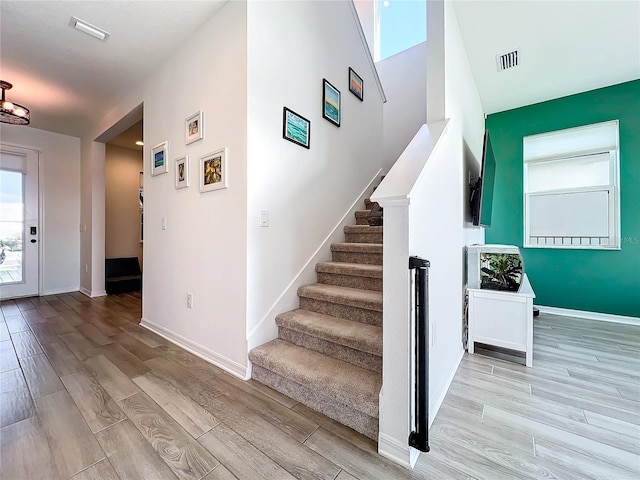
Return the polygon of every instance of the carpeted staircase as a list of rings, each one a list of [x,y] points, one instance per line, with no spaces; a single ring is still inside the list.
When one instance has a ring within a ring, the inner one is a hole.
[[[254,366],[251,377],[375,440],[378,433],[378,398],[381,386],[382,354],[382,226],[369,226],[367,218],[373,204],[365,199],[365,210],[355,212],[356,225],[344,227],[345,243],[331,244],[332,262],[317,263],[316,268],[318,283],[299,287],[298,294],[300,300],[298,309],[278,315],[276,321],[279,331],[278,338],[252,350],[248,355]]]

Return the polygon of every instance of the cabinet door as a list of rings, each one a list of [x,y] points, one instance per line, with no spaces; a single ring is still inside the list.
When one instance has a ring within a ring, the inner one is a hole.
[[[525,298],[514,295],[497,295],[478,293],[474,297],[472,317],[474,341],[520,351],[526,351],[527,345],[527,302]]]

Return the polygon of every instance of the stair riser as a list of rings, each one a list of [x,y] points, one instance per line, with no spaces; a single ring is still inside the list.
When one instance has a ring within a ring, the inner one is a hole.
[[[335,420],[355,430],[372,439],[377,441],[378,429],[378,419],[365,414],[333,399],[317,393],[303,386],[288,380],[254,363],[252,370],[252,378],[266,385]]]
[[[356,220],[356,225],[368,225],[367,219],[370,213],[370,210],[358,210],[360,211],[356,211],[354,215]]]
[[[382,244],[383,242],[383,233],[345,233],[345,242],[350,243],[359,243]]]
[[[365,369],[380,373],[382,370],[382,362],[381,357],[365,352],[361,351],[307,334],[286,328],[279,327],[279,338],[293,344],[345,361]]]
[[[321,300],[304,297],[300,297],[300,308],[337,317],[372,325],[382,326],[382,312],[347,305],[343,305]]]
[[[336,274],[332,273],[318,272],[317,275],[318,283],[354,288],[376,291],[382,292],[382,279],[378,278],[347,275]]]
[[[350,252],[338,251],[332,251],[332,258],[334,262],[340,262],[357,263],[373,265],[382,265],[383,257],[381,253]]]

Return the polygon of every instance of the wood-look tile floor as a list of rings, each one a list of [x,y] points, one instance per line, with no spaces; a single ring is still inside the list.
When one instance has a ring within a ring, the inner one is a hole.
[[[398,468],[376,454],[376,444],[353,431],[256,382],[239,380],[135,324],[140,317],[140,295],[122,295],[90,299],[78,293],[1,302],[0,332],[0,443],[0,478],[8,480],[63,479],[87,480],[134,479],[324,479],[328,480],[409,479],[640,479],[640,327],[542,315],[535,320],[534,368],[480,355],[465,355],[430,433],[431,453],[421,455],[413,472]]]

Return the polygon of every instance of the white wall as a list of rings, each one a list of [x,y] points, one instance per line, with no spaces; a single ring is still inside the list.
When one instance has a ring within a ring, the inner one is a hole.
[[[463,141],[462,148],[463,195],[464,220],[463,239],[464,245],[479,243],[484,243],[484,229],[472,225],[469,205],[470,191],[468,184],[469,175],[475,180],[480,173],[480,167],[484,129],[484,113],[477,88],[475,84],[461,35],[452,1],[448,0],[445,3],[445,105],[446,117],[451,119],[451,128],[460,132]],[[466,285],[466,268],[464,281]]]
[[[140,241],[140,218],[139,197],[140,173],[143,169],[142,152],[132,149],[106,144],[105,171],[105,258],[128,257],[138,257],[139,263],[142,267],[142,245]]]
[[[92,141],[144,103],[144,133],[145,145],[143,155],[145,197],[143,299],[143,324],[237,375],[244,376],[247,359],[246,337],[246,111],[246,2],[228,2],[140,86],[134,89],[110,111],[104,113],[83,137],[83,166],[88,174],[101,168],[104,179],[104,145]],[[198,177],[199,157],[223,147],[227,148],[228,189],[200,193]],[[169,141],[169,173],[150,177],[150,149],[163,141]],[[204,140],[185,146],[184,120],[199,109],[204,112]],[[190,187],[185,189],[175,190],[174,161],[185,154],[189,155]],[[83,239],[83,250],[89,258],[101,249],[95,234]],[[186,308],[186,292],[191,292],[194,298],[193,309]],[[162,217],[167,217],[167,230],[161,230]],[[99,220],[100,212],[93,210],[93,218]],[[101,187],[94,181],[94,193]],[[86,202],[92,203],[91,195],[87,194]],[[99,228],[94,224],[92,230],[97,232]]]
[[[246,177],[246,3],[229,2],[162,66],[144,87],[145,191],[143,318],[148,324],[187,342],[189,346],[243,377],[247,359],[246,338]],[[199,191],[199,157],[223,147],[227,148],[228,189],[203,193]],[[150,148],[164,141],[169,141],[169,173],[150,177]],[[198,110],[204,111],[204,140],[185,146],[185,119]],[[189,155],[189,188],[175,190],[174,161],[185,154]],[[193,310],[186,307],[186,292],[194,293]],[[167,217],[167,230],[161,230],[162,217]],[[168,98],[172,107],[168,109]]]
[[[368,46],[372,56],[374,56],[375,20],[375,13],[374,0],[353,0],[354,5],[355,5],[362,28],[365,35]]]
[[[484,242],[484,232],[470,223],[468,171],[477,173],[482,151],[482,142],[484,130],[484,114],[477,89],[474,82],[451,0],[445,0],[443,10],[444,40],[444,99],[445,117],[449,119],[448,132],[439,152],[439,161],[434,161],[428,175],[441,180],[426,190],[423,202],[440,204],[439,230],[440,235],[428,241],[444,249],[441,255],[432,256],[432,265],[430,295],[430,322],[435,332],[436,342],[430,353],[430,398],[433,419],[445,395],[463,352],[462,341],[462,321],[466,278],[465,245]],[[416,238],[430,238],[427,231],[419,233]],[[425,222],[415,225],[419,229],[435,222]],[[437,79],[441,78],[442,72],[433,72]]]
[[[381,415],[379,445],[380,453],[406,466],[413,465],[417,452],[406,447],[406,439],[411,428],[410,405],[412,380],[408,369],[411,332],[410,310],[411,290],[406,271],[398,267],[410,255],[417,255],[430,261],[429,284],[429,321],[431,338],[429,380],[430,423],[434,419],[463,354],[462,327],[465,275],[463,250],[468,242],[481,241],[482,231],[468,226],[468,203],[467,168],[476,166],[481,154],[484,120],[478,94],[470,70],[453,9],[447,0],[434,0],[427,3],[428,32],[427,49],[427,123],[390,171],[372,198],[385,207],[385,285],[383,394],[381,398]],[[445,133],[440,137],[445,117],[449,119]]]
[[[44,289],[40,293],[44,295],[78,290],[80,282],[80,261],[79,257],[80,239],[79,227],[80,217],[80,138],[72,137],[27,127],[3,124],[1,128],[1,139],[3,143],[35,149],[40,152],[40,191],[42,196],[41,227],[41,236],[43,260],[42,283]]]
[[[305,1],[301,2],[249,2],[248,7],[248,190],[247,227],[248,232],[247,271],[247,328],[250,348],[275,336],[275,315],[297,306],[295,287],[297,276],[342,217],[351,207],[381,168],[382,138],[382,101],[374,79],[374,74],[348,2]],[[310,150],[282,139],[283,105],[311,121]],[[341,92],[341,124],[339,128],[322,118],[322,81],[324,77]],[[364,80],[364,102],[359,101],[348,89],[348,70],[351,66]],[[267,229],[259,227],[259,212],[262,208],[270,211],[270,225]],[[287,301],[278,303],[280,296],[292,291]],[[327,247],[325,260],[330,258]]]
[[[427,52],[426,41],[399,53],[376,63],[377,70],[385,90],[387,101],[384,105],[384,150],[383,170],[387,173],[419,129],[426,121],[426,66]]]
[[[105,182],[104,178],[105,144],[94,141],[84,136],[81,140],[81,226],[80,265],[81,275],[80,291],[91,297],[106,295],[104,274],[105,224]]]

